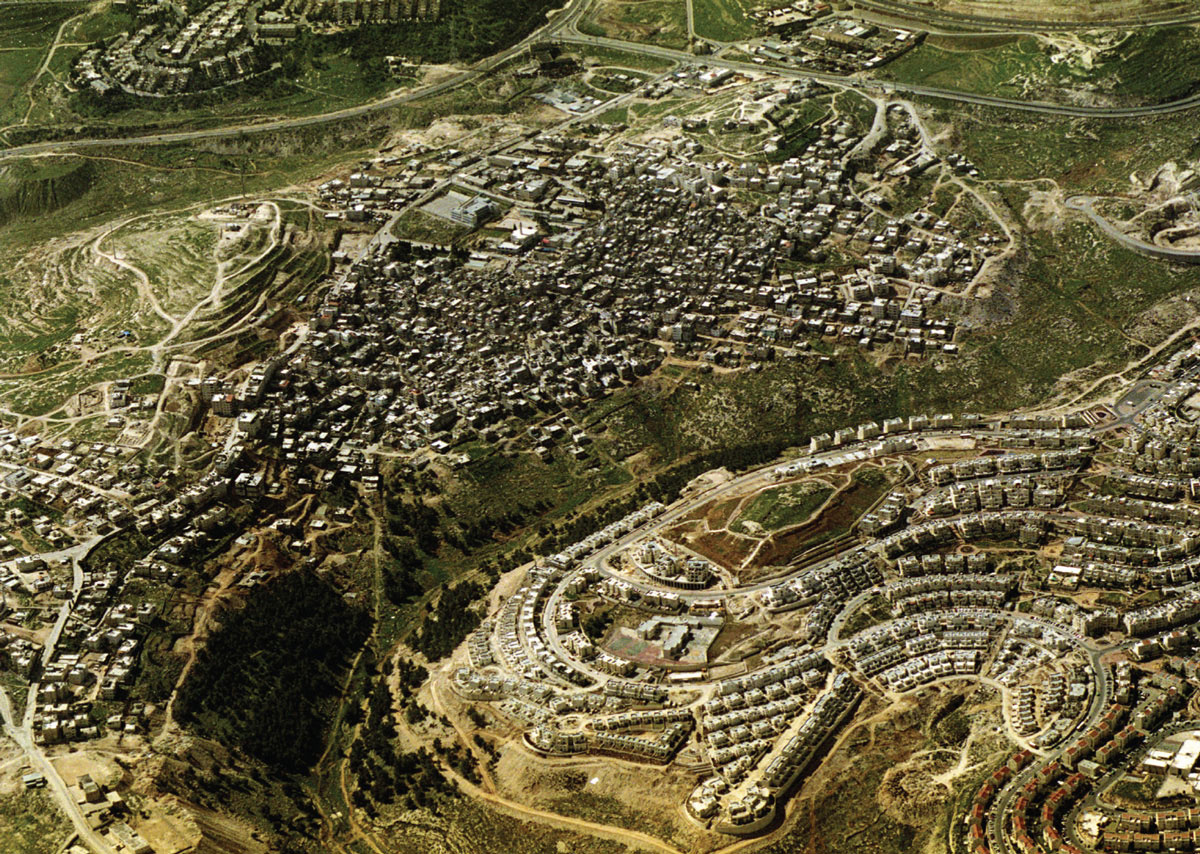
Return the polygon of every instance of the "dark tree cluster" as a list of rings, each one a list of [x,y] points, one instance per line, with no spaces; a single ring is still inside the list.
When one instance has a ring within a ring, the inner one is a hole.
[[[384,536],[383,544],[389,558],[382,565],[382,580],[384,593],[388,600],[398,605],[422,595],[424,588],[420,581],[420,575],[424,568],[424,560],[410,539]]]
[[[456,790],[438,766],[435,758],[423,748],[411,753],[396,750],[393,743],[389,743],[387,751],[381,754],[368,750],[362,740],[354,742],[350,755],[350,767],[359,784],[352,798],[356,805],[373,815],[375,811],[372,803],[380,805],[402,802],[407,808],[432,807],[437,797],[453,794]]]
[[[422,666],[404,659],[397,659],[395,667],[402,696],[405,700],[410,699],[412,695],[425,681],[428,677],[428,671]]]
[[[351,659],[367,639],[370,628],[369,617],[360,609],[350,606],[330,585],[308,570],[288,574],[254,591],[242,609],[228,614],[220,627],[197,654],[195,663],[177,696],[175,709],[180,720],[209,738],[239,746],[249,754],[280,770],[299,773],[310,769],[323,750],[324,735],[341,689],[341,678]]]
[[[540,516],[550,509],[550,503],[544,500],[529,505],[518,503],[506,512],[467,522],[460,521],[462,545],[456,544],[465,552],[469,552],[481,546],[494,542],[497,537],[509,535],[528,524],[531,520]]]
[[[477,582],[465,581],[443,590],[436,605],[426,617],[412,639],[411,644],[431,661],[439,660],[449,654],[480,623],[480,615],[470,607],[484,591]]]
[[[474,744],[488,756],[489,765],[493,765],[499,760],[499,752],[492,743],[483,738],[480,734],[476,733],[473,738]]]
[[[409,502],[399,495],[389,494],[386,498],[386,508],[388,515],[388,531],[392,536],[412,538],[420,549],[428,554],[436,554],[440,546],[441,539],[439,535],[442,523],[439,513],[419,499]]]
[[[471,752],[456,741],[443,746],[439,740],[436,745],[447,763],[458,775],[475,785],[479,785],[482,781],[478,768],[477,760]]]
[[[497,52],[519,40],[545,21],[546,12],[562,4],[553,0],[442,0],[440,17],[435,21],[415,22],[401,25],[387,24],[366,24],[330,38],[341,48],[348,48],[351,57],[360,62],[383,69],[383,56],[399,55],[426,62],[440,62],[477,59]]]
[[[582,622],[581,627],[584,634],[588,637],[596,641],[602,640],[606,632],[614,620],[615,616],[614,608],[609,607],[603,607],[588,615]]]

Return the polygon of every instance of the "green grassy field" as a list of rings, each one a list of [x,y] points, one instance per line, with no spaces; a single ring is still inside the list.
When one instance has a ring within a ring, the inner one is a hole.
[[[22,48],[41,49],[50,44],[60,25],[87,8],[87,3],[32,3],[7,4],[0,8],[0,49],[11,49]]]
[[[134,376],[145,372],[151,365],[149,354],[114,352],[98,358],[90,363],[67,364],[35,379],[25,378],[0,380],[0,399],[5,407],[20,415],[38,417],[53,412],[76,393],[100,383]]]
[[[23,792],[0,798],[0,836],[3,840],[6,854],[53,854],[63,848],[70,830],[70,824],[44,792]]]
[[[737,41],[752,38],[756,33],[753,22],[749,17],[748,13],[756,9],[778,5],[765,0],[693,0],[694,31],[698,37],[724,42]]]
[[[6,124],[20,120],[29,102],[23,91],[35,73],[42,60],[42,50],[38,48],[21,48],[0,52],[0,119]]]
[[[97,9],[90,7],[93,11],[65,27],[64,40],[72,42],[89,44],[127,31],[136,26],[134,17],[126,13],[115,11],[110,7]]]
[[[984,46],[951,38],[927,41],[880,70],[882,78],[978,93],[1017,97],[1037,96],[1049,100],[1075,101],[1074,93],[1087,92],[1119,99],[1122,103],[1156,103],[1186,96],[1200,87],[1200,30],[1192,26],[1142,29],[1123,39],[1119,45],[1097,53],[1093,61],[1056,61],[1057,48],[1034,36],[993,40]]]
[[[739,531],[746,531],[746,522],[754,523],[769,532],[805,521],[833,494],[833,489],[822,483],[813,482],[781,487],[765,491],[756,496],[741,512],[732,527]]]
[[[29,88],[60,26],[87,6],[80,4],[28,4],[0,6],[0,128],[20,122],[31,106]]]
[[[848,618],[841,631],[841,637],[850,637],[868,628],[892,619],[891,608],[882,595],[874,594]]]
[[[676,49],[685,50],[689,47],[687,30],[686,11],[683,0],[630,0],[626,3],[619,0],[607,0],[596,8],[580,27],[583,32],[604,37],[624,39]]]
[[[983,49],[948,49],[929,43],[922,44],[883,68],[878,75],[887,79],[1000,95],[1018,95],[1014,80],[1016,76],[1048,64],[1048,60],[1041,52],[1036,38],[1028,37],[999,46]]]
[[[5,135],[9,127],[20,124],[44,107],[46,93],[51,86],[61,88],[70,59],[80,51],[77,43],[89,42],[114,32],[106,21],[107,12],[91,14],[87,3],[40,3],[0,4],[0,136]],[[55,51],[45,74],[34,81],[61,25],[63,29],[62,40],[66,44]],[[122,15],[120,19],[127,23],[129,19]]]
[[[581,61],[586,66],[609,66],[661,73],[669,70],[676,65],[673,61],[617,49],[593,46],[577,48]]]
[[[1013,112],[979,107],[946,111],[944,102],[930,100],[934,121],[952,127],[951,145],[979,167],[982,178],[999,182],[1045,180],[1075,192],[1123,192],[1128,186],[1128,177],[1132,171],[1156,169],[1169,160],[1193,160],[1200,155],[1200,144],[1186,113],[1131,121],[1107,121],[1017,114]]]
[[[839,118],[848,121],[855,131],[865,135],[872,127],[876,111],[875,103],[857,92],[848,89],[836,93],[832,99],[832,106]]]
[[[449,244],[465,233],[465,229],[461,226],[437,216],[418,210],[412,210],[400,217],[393,228],[393,234],[400,239],[438,244]]]

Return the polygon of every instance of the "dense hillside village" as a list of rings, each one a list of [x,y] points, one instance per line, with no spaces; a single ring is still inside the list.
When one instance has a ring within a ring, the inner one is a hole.
[[[390,854],[493,851],[1013,854],[1200,850],[1200,361],[1195,132],[1200,14],[1171,0],[1086,5],[726,0],[309,0],[61,0],[0,3],[0,531],[0,848],[14,854]]]

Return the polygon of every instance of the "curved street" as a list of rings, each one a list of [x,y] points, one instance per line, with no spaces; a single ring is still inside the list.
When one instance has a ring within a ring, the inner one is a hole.
[[[865,9],[907,20],[936,22],[941,24],[992,32],[1061,31],[1073,32],[1090,30],[1133,29],[1144,27],[1188,24],[1200,21],[1200,11],[1182,14],[1140,15],[1125,18],[1119,17],[1090,21],[1078,19],[1025,19],[979,15],[934,8],[929,5],[893,0],[856,0],[856,5]]]
[[[1126,248],[1157,259],[1190,263],[1200,263],[1200,250],[1186,250],[1160,246],[1130,235],[1120,230],[1094,208],[1095,203],[1100,200],[1093,196],[1072,196],[1065,200],[1065,206],[1069,209],[1084,213],[1091,220],[1109,237]]]
[[[0,159],[81,149],[127,145],[150,146],[297,129],[353,119],[442,94],[483,76],[537,43],[548,41],[607,48],[677,62],[684,62],[797,79],[808,79],[869,93],[923,97],[1036,114],[1099,119],[1131,119],[1189,111],[1200,106],[1200,92],[1159,104],[1122,107],[1095,107],[974,94],[937,87],[863,79],[853,75],[838,75],[782,66],[769,66],[711,56],[697,56],[685,51],[617,39],[584,35],[577,27],[593,0],[570,0],[565,7],[551,14],[550,22],[511,47],[443,81],[343,109],[312,115],[198,130],[177,131],[106,138],[64,139],[14,146],[0,150]]]

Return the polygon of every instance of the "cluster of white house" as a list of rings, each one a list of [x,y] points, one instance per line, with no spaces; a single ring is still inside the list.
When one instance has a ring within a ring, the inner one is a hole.
[[[733,763],[720,769],[719,776],[702,782],[689,798],[687,805],[690,813],[700,819],[711,819],[716,831],[742,835],[756,833],[773,820],[777,801],[788,792],[808,767],[824,743],[838,730],[861,696],[861,690],[845,671],[833,675],[827,690],[820,694],[806,714],[786,722],[783,734],[774,744],[749,742],[754,750]]]
[[[943,575],[903,578],[887,582],[883,587],[884,598],[892,605],[893,614],[897,616],[908,615],[928,611],[964,606],[1001,608],[1006,599],[1017,589],[1017,576],[1010,574],[968,574],[952,573]]]

